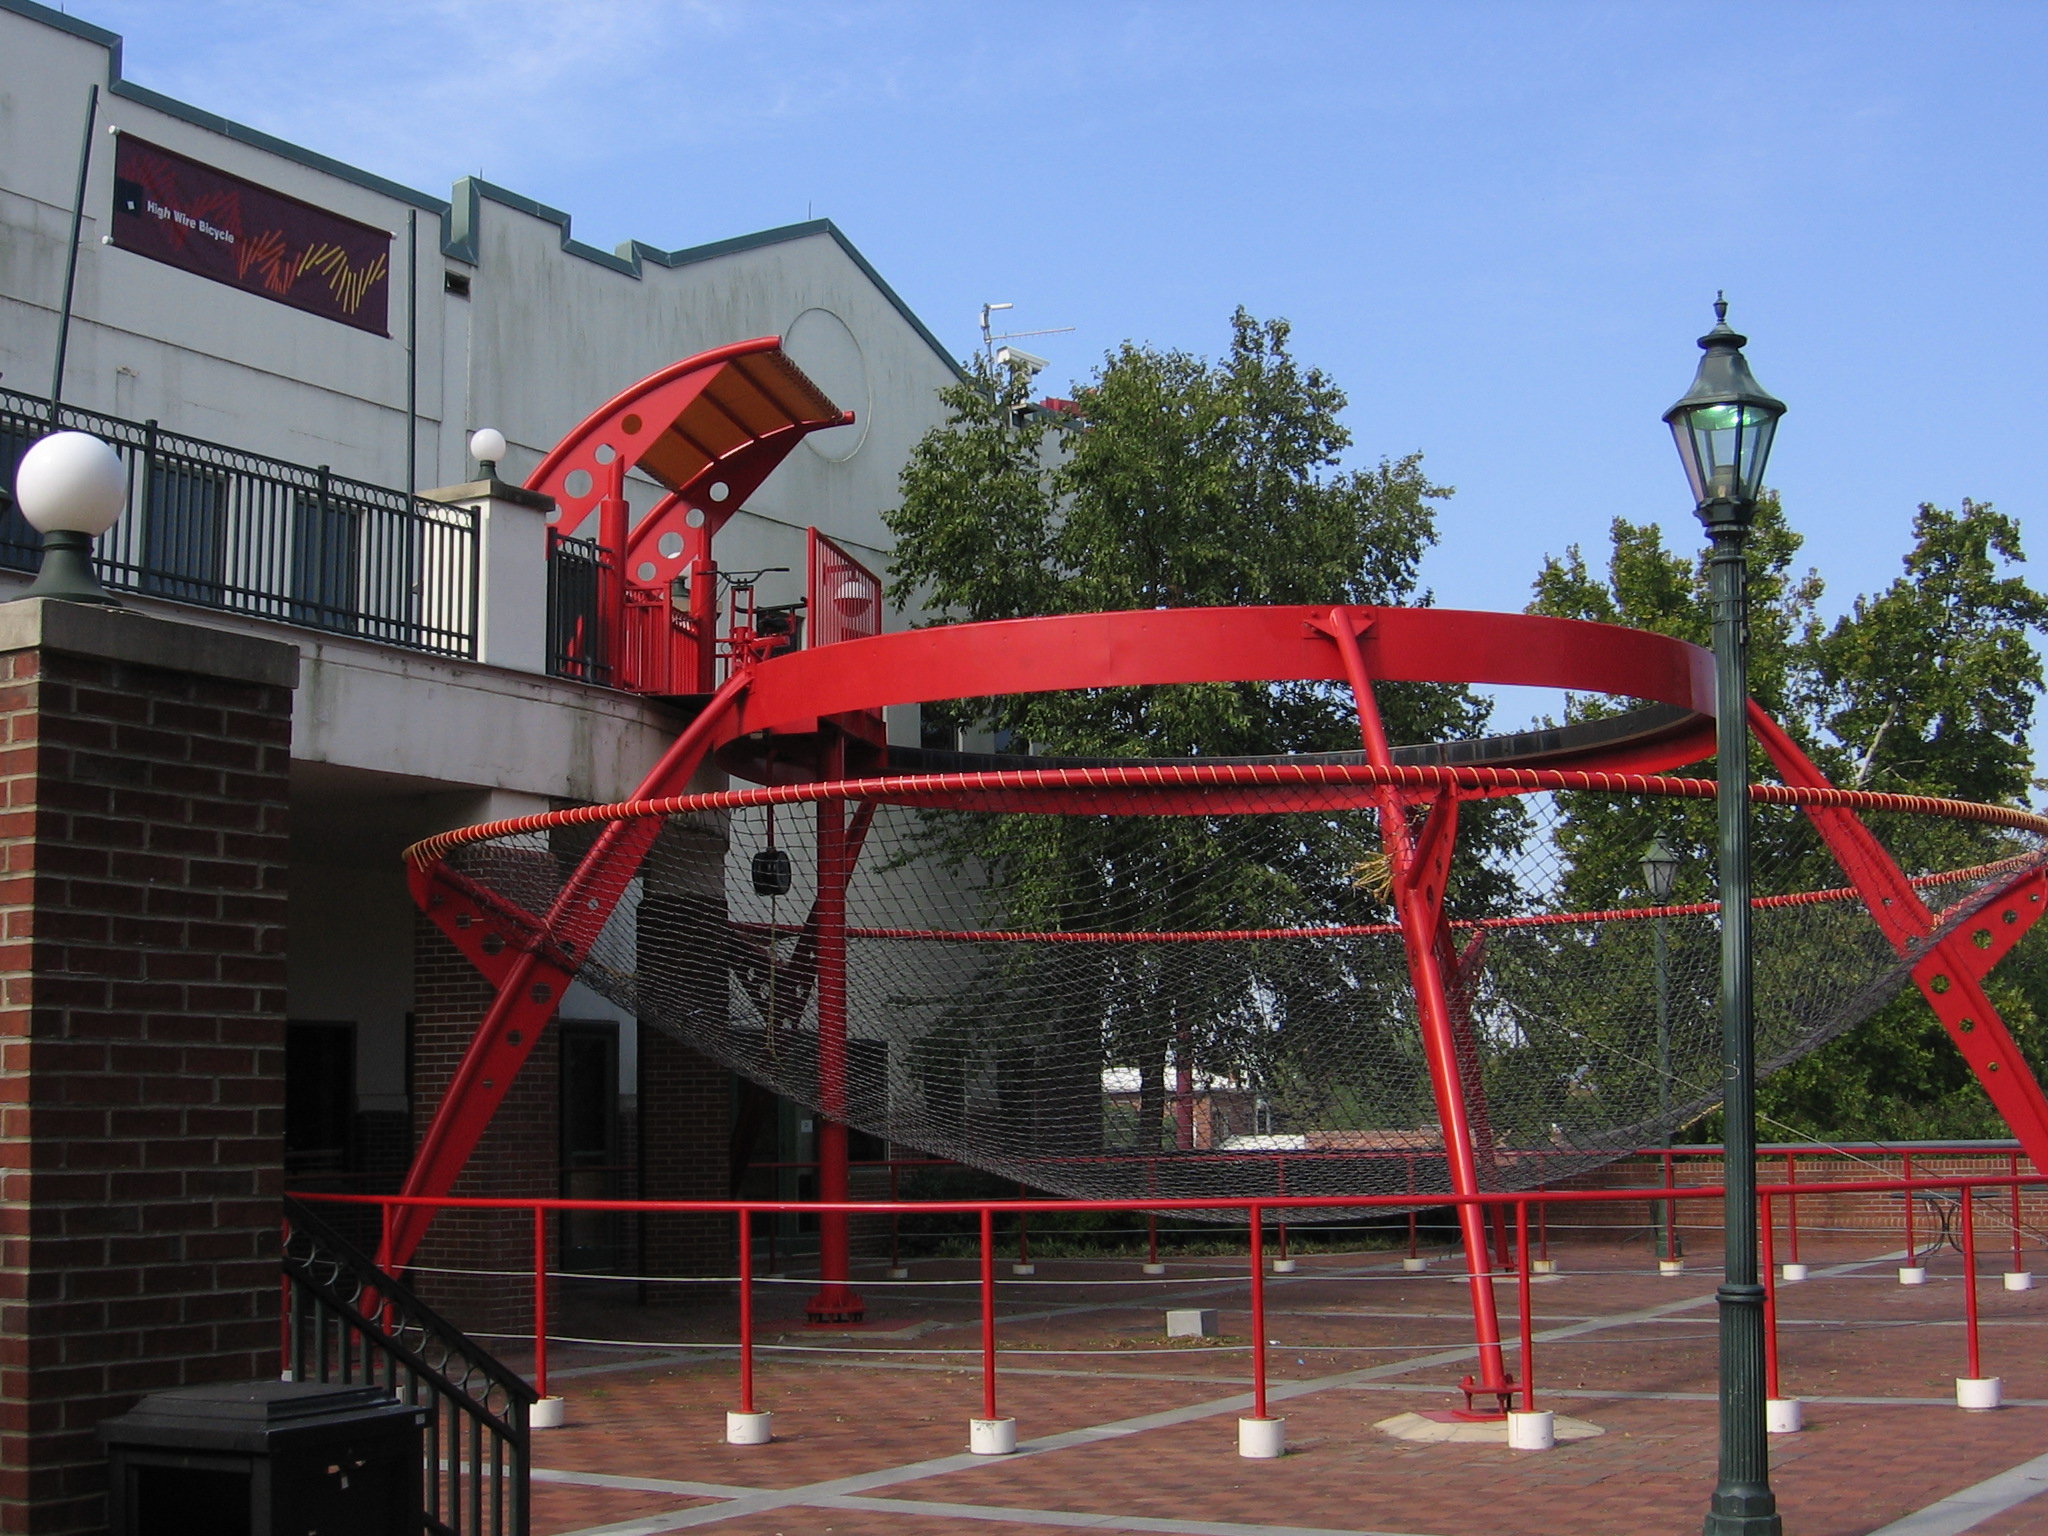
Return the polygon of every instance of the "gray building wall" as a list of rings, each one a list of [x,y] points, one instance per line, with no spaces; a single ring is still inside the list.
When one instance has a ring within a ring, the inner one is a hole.
[[[442,199],[305,150],[124,81],[118,36],[26,0],[0,0],[0,385],[48,395],[87,92],[100,85],[64,390],[65,402],[386,486],[406,485],[408,366],[417,396],[415,483],[423,488],[472,480],[467,433],[494,425],[512,442],[500,475],[521,481],[566,432],[613,395],[662,366],[711,347],[771,333],[857,423],[802,442],[720,535],[719,560],[730,569],[789,567],[761,585],[763,603],[802,595],[805,527],[815,525],[882,572],[889,539],[881,521],[910,448],[943,415],[935,392],[957,375],[941,346],[836,228],[824,220],[669,253],[634,241],[611,253],[574,241],[568,215],[472,178]],[[139,597],[130,606],[294,642],[303,656],[294,707],[290,1015],[358,1024],[358,1100],[367,1111],[397,1115],[405,1105],[404,1022],[412,989],[412,916],[397,857],[406,843],[454,824],[628,794],[677,729],[674,713],[650,701],[485,662],[462,663]],[[115,129],[394,235],[389,335],[374,335],[101,243],[112,216]],[[628,496],[644,512],[659,489],[635,475]],[[571,1012],[603,1017],[607,1006],[584,994]],[[537,570],[516,598],[529,606],[543,591]],[[412,273],[417,272],[417,317],[406,313]],[[0,597],[21,583],[0,571]]]

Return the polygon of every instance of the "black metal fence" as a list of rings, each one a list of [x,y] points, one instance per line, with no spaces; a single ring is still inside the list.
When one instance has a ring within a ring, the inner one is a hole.
[[[547,596],[548,671],[550,675],[609,686],[615,682],[611,638],[605,634],[600,612],[603,577],[610,568],[610,553],[596,541],[568,537],[549,530]]]
[[[95,563],[107,587],[448,656],[474,658],[479,607],[479,530],[476,512],[273,459],[66,405],[53,414],[48,400],[0,389],[0,487],[8,493],[0,515],[0,568],[33,571],[40,563],[41,539],[13,503],[14,468],[33,441],[58,428],[89,432],[113,445],[128,469],[128,503],[120,521],[96,543]]]
[[[532,1387],[420,1301],[403,1283],[385,1273],[302,1202],[287,1198],[283,1268],[287,1283],[286,1349],[293,1380],[381,1385],[428,1414],[422,1468],[427,1531],[437,1536],[530,1536],[530,1409],[537,1396]]]

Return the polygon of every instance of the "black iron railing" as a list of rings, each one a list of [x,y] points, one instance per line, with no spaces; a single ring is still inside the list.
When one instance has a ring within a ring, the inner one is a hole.
[[[564,536],[549,530],[547,597],[548,669],[550,675],[610,686],[614,681],[612,647],[601,616],[603,582],[610,567],[610,553],[596,541]]]
[[[9,492],[0,514],[0,568],[35,571],[42,543],[12,501],[15,465],[34,441],[56,428],[90,432],[113,445],[128,468],[128,504],[120,521],[96,545],[95,564],[108,587],[454,657],[474,658],[479,604],[479,526],[475,511],[413,498],[405,493],[165,431],[154,422],[136,423],[67,405],[56,408],[40,398],[0,389],[0,488]]]
[[[287,1198],[283,1269],[287,1284],[286,1349],[292,1380],[379,1384],[428,1413],[423,1459],[426,1530],[437,1536],[530,1536],[530,1409],[537,1396],[533,1388],[419,1300],[406,1285],[381,1270],[305,1203]]]

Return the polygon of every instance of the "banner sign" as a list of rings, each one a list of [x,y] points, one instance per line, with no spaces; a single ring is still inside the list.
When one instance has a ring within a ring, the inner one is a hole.
[[[388,335],[391,235],[122,133],[117,139],[112,241],[115,246],[252,293],[380,335]]]

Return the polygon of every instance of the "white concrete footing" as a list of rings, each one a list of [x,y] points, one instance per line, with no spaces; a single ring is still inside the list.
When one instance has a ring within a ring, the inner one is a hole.
[[[1510,1410],[1507,1415],[1507,1443],[1511,1449],[1528,1450],[1545,1450],[1553,1448],[1555,1443],[1555,1424],[1553,1411],[1545,1410],[1524,1412]]]
[[[1781,1268],[1780,1277],[1781,1283],[1796,1283],[1806,1281],[1809,1276],[1809,1267],[1804,1263],[1785,1263]]]
[[[561,1427],[565,1422],[565,1399],[557,1394],[539,1398],[529,1408],[529,1428],[534,1429]]]
[[[1553,1275],[1558,1273],[1558,1261],[1551,1259],[1540,1258],[1532,1260],[1531,1266],[1532,1273],[1536,1275]]]
[[[2033,1275],[2026,1271],[2005,1272],[2003,1277],[2004,1289],[2010,1292],[2027,1291],[2033,1289]]]
[[[1148,1276],[1164,1276],[1167,1272],[1167,1266],[1162,1263],[1147,1263],[1142,1266],[1142,1273]]]
[[[1684,1271],[1684,1259],[1658,1259],[1658,1273],[1663,1276],[1674,1276],[1681,1275]]]
[[[1016,1263],[1010,1266],[1012,1275],[1018,1277],[1029,1277],[1036,1274],[1036,1264]]]
[[[1971,1411],[1984,1411],[1999,1408],[2002,1404],[2002,1378],[1956,1378],[1957,1407]]]
[[[905,1281],[909,1279],[911,1273],[908,1267],[897,1266],[887,1270],[886,1279],[893,1281]]]
[[[1209,1337],[1218,1334],[1218,1312],[1214,1309],[1173,1309],[1167,1311],[1165,1317],[1167,1337]]]
[[[1766,1400],[1766,1422],[1767,1432],[1773,1434],[1788,1434],[1803,1431],[1803,1402],[1797,1399],[1770,1398]]]
[[[726,1442],[732,1445],[762,1445],[770,1443],[773,1438],[772,1425],[773,1413],[768,1411],[745,1412],[728,1411],[726,1418]]]
[[[1016,1419],[1012,1418],[982,1419],[970,1419],[970,1453],[977,1455],[1007,1455],[1015,1452],[1017,1443]]]
[[[1927,1269],[1923,1266],[1901,1266],[1898,1271],[1899,1284],[1903,1286],[1918,1286],[1927,1284]]]
[[[1280,1259],[1275,1258],[1272,1262],[1272,1272],[1276,1274],[1290,1274],[1296,1272],[1297,1262],[1294,1258]]]
[[[1285,1418],[1239,1418],[1238,1450],[1241,1457],[1252,1459],[1273,1459],[1285,1454]]]
[[[1422,1272],[1428,1269],[1430,1261],[1424,1257],[1404,1257],[1400,1263],[1404,1272]]]

